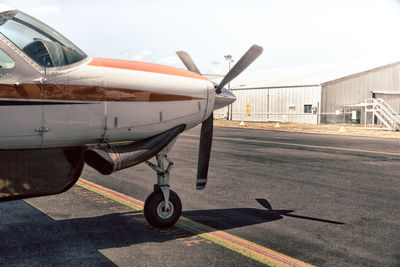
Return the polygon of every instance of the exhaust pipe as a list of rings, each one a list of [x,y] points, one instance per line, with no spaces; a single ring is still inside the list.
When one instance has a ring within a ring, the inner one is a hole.
[[[186,125],[181,125],[160,134],[141,141],[126,145],[102,148],[90,149],[86,151],[84,159],[87,164],[95,169],[103,175],[108,175],[116,171],[136,165],[145,161],[151,158],[163,149],[177,136],[185,129]]]

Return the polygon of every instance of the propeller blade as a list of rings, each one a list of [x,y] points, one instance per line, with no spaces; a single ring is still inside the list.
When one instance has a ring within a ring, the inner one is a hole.
[[[206,185],[207,181],[208,172],[210,157],[212,141],[213,131],[213,113],[211,113],[210,117],[203,121],[201,129],[198,162],[198,168],[197,172],[196,189],[199,190],[203,189]]]
[[[176,53],[177,55],[188,70],[199,74],[201,75],[201,74],[199,70],[194,62],[188,53],[184,51],[177,51]]]
[[[263,48],[257,45],[253,45],[240,59],[233,67],[223,79],[216,89],[216,93],[218,94],[220,93],[222,88],[236,77],[242,72],[259,56],[260,56],[263,51]]]

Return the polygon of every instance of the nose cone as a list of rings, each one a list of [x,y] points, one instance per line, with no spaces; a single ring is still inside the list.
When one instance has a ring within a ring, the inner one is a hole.
[[[216,110],[224,107],[236,101],[236,96],[231,92],[225,88],[222,88],[221,93],[215,95],[215,99],[214,110]]]

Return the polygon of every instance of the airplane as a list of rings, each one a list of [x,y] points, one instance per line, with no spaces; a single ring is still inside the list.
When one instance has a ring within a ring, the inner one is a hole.
[[[90,57],[61,34],[45,24],[22,12],[4,5],[0,5],[0,195],[0,201],[6,201],[57,194],[70,189],[78,180],[86,163],[104,176],[144,162],[156,172],[157,180],[152,193],[147,197],[144,207],[144,215],[149,224],[156,228],[172,227],[181,215],[182,205],[178,195],[170,189],[169,176],[173,163],[167,155],[182,132],[201,124],[201,128],[196,186],[199,191],[206,186],[212,141],[213,125],[213,111],[232,103],[237,99],[225,86],[251,64],[263,51],[262,47],[253,45],[218,84],[210,81],[202,75],[190,56],[182,50],[176,53],[188,70],[149,63]],[[155,157],[155,164],[148,160]]]

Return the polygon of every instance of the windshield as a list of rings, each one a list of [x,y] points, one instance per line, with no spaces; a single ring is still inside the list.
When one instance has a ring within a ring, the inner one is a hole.
[[[0,32],[10,40],[36,62],[40,65],[46,67],[56,67],[63,66],[75,63],[87,57],[81,50],[63,36],[48,26],[33,18],[21,12],[15,10],[6,12],[0,14]]]

